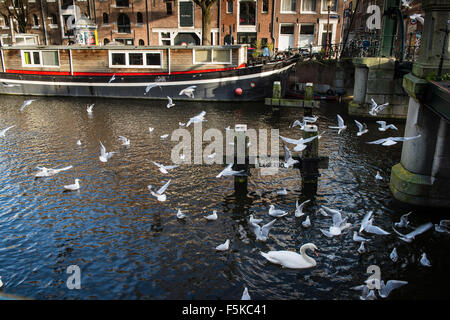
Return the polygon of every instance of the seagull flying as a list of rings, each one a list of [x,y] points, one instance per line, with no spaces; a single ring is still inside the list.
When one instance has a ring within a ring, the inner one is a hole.
[[[391,292],[391,291],[407,284],[409,283],[406,281],[394,280],[390,280],[385,284],[383,280],[382,280],[379,287],[378,292],[381,298],[387,298]]]
[[[305,221],[302,222],[302,226],[306,228],[310,227],[311,225],[310,219],[308,215],[305,220]]]
[[[381,126],[378,129],[378,130],[383,132],[389,129],[398,130],[398,129],[395,125],[391,124],[387,125],[386,121],[375,121]]]
[[[8,127],[4,129],[0,130],[0,137],[5,137],[6,132],[12,128],[16,126],[14,125],[9,127]]]
[[[244,173],[245,170],[235,171],[232,169],[233,163],[230,163],[230,164],[226,166],[226,168],[221,171],[216,177],[217,178],[219,178],[223,176],[237,175],[243,173]]]
[[[19,87],[22,85],[18,84],[9,84],[5,82],[2,82],[2,86],[6,88],[13,87]]]
[[[95,104],[90,104],[92,105],[88,105],[87,108],[87,113],[91,114],[93,112],[93,108]]]
[[[312,200],[309,199],[305,201],[299,205],[298,206],[298,201],[297,199],[296,204],[295,217],[300,217],[304,215],[303,209],[306,204]]]
[[[400,233],[396,230],[393,227],[393,229],[400,237],[400,239],[406,242],[410,243],[414,240],[416,236],[421,234],[432,228],[433,224],[430,222],[420,226],[413,231],[405,235]]]
[[[424,22],[424,18],[419,14],[416,13],[412,15],[411,14],[410,19],[419,21],[423,26]]]
[[[183,94],[191,98],[194,98],[194,92],[196,88],[195,84],[194,86],[190,86],[184,89],[179,92],[179,95],[183,95]]]
[[[367,239],[358,235],[359,234],[355,231],[354,230],[353,239],[354,241],[359,242],[369,242],[370,240],[371,239]]]
[[[22,112],[25,107],[31,104],[31,103],[35,101],[36,100],[26,100],[23,104],[20,109],[20,112]]]
[[[130,144],[130,140],[127,138],[123,136],[118,136],[119,140],[123,143],[121,144],[124,145],[129,146]]]
[[[391,137],[385,138],[370,142],[366,142],[369,144],[380,144],[384,146],[388,146],[396,144],[397,142],[401,142],[410,140],[417,139],[421,137],[420,133],[419,135],[410,137]]]
[[[288,214],[288,212],[279,209],[275,209],[275,207],[274,205],[270,205],[269,211],[269,215],[275,217],[279,218],[284,216]]]
[[[37,169],[40,171],[34,176],[38,178],[41,177],[47,177],[55,175],[62,171],[65,171],[70,169],[74,167],[71,165],[66,167],[58,169],[57,169],[42,167],[38,167],[35,169]]]
[[[350,227],[351,225],[350,223],[346,223],[346,218],[342,219],[342,216],[340,211],[328,208],[329,207],[322,206],[320,207],[324,210],[320,212],[323,214],[325,213],[329,218],[331,216],[333,221],[332,225],[329,227],[329,231],[321,229],[320,230],[325,236],[330,237],[337,236],[341,234],[343,230]]]
[[[100,161],[102,162],[106,162],[117,152],[106,152],[106,149],[100,140],[100,149],[101,155],[99,157]]]
[[[171,99],[168,95],[167,97],[168,99],[167,108],[171,108],[172,107],[176,105],[173,103],[172,97]]]
[[[413,0],[402,0],[402,6],[409,9],[410,7],[411,9],[411,4]]]
[[[281,136],[280,137],[282,140],[288,143],[296,145],[293,150],[299,152],[303,151],[307,146],[306,143],[308,143],[312,141],[317,138],[318,139],[320,139],[324,132],[323,132],[319,135],[318,135],[308,138],[305,139],[301,138],[297,140],[295,139],[288,138]]]
[[[364,242],[361,242],[361,244],[357,251],[361,254],[366,252],[366,250],[364,246]]]
[[[109,83],[110,83],[115,80],[115,72],[108,82]]]
[[[364,232],[380,235],[389,235],[390,233],[384,230],[377,226],[372,225],[373,221],[373,211],[369,211],[364,217],[361,223],[361,228],[360,226],[359,232],[366,231]]]
[[[257,224],[250,221],[250,226],[253,230],[256,236],[256,239],[262,241],[266,241],[268,238],[268,234],[271,229],[276,221],[276,219],[273,219],[272,221],[266,224],[261,227]]]
[[[150,133],[154,131],[154,128],[150,127],[149,126],[149,131]]]
[[[357,132],[357,136],[360,136],[368,132],[367,125],[364,123],[360,123],[359,121],[355,120],[354,120],[357,126],[359,131]]]
[[[370,115],[375,116],[380,112],[386,107],[390,104],[389,103],[385,103],[381,105],[378,105],[371,97],[371,108],[369,112]]]
[[[152,195],[156,197],[158,201],[162,201],[160,202],[166,201],[166,196],[164,193],[170,184],[171,182],[171,178],[167,183],[163,185],[160,189],[155,192],[153,191],[153,187],[152,185],[148,185],[148,189],[149,189]]]
[[[206,121],[208,121],[204,119],[204,117],[206,114],[205,110],[204,112],[203,110],[201,113],[189,119],[189,120],[186,125],[187,128],[191,123],[198,123]]]
[[[389,256],[390,258],[393,262],[397,262],[398,260],[398,256],[396,248],[394,248],[390,254]]]
[[[169,172],[166,170],[170,170],[178,167],[178,165],[175,165],[165,166],[161,164],[157,163],[153,161],[151,162],[158,167],[159,167],[159,171],[164,174],[166,174]]]
[[[149,91],[153,88],[157,86],[160,87],[159,85],[155,83],[152,83],[150,84],[146,87],[144,95],[148,94]]]
[[[287,168],[288,168],[299,162],[298,160],[294,160],[292,157],[292,153],[291,152],[284,142],[283,143],[283,147],[285,154],[285,158],[284,167]]]
[[[422,266],[431,267],[431,264],[427,257],[425,252],[424,252],[421,257],[420,262],[420,263]]]
[[[344,121],[340,115],[339,114],[337,115],[338,121],[338,126],[329,126],[329,128],[334,129],[338,129],[338,134],[339,134],[348,127],[345,124],[344,126]]]

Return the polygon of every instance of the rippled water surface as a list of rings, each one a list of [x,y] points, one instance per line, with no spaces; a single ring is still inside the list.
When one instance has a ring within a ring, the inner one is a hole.
[[[356,127],[342,105],[324,104],[317,110],[319,131],[326,131],[320,142],[319,154],[329,157],[329,168],[321,171],[317,194],[305,208],[313,225],[305,230],[301,223],[304,219],[294,217],[295,201],[309,199],[302,192],[299,171],[282,169],[277,175],[263,176],[253,168],[247,197],[234,195],[233,177],[214,178],[223,168],[219,165],[183,165],[164,176],[151,161],[169,164],[171,148],[178,143],[158,138],[164,134],[171,134],[178,125],[205,109],[207,122],[203,122],[203,130],[244,123],[255,129],[279,128],[281,135],[296,138],[300,136],[298,128],[288,128],[295,119],[300,119],[303,111],[295,108],[283,109],[277,115],[261,103],[222,104],[177,102],[175,107],[167,110],[165,101],[55,98],[39,97],[19,114],[24,97],[0,96],[0,128],[15,125],[0,141],[0,274],[4,283],[3,292],[41,299],[240,299],[245,285],[253,299],[359,299],[358,293],[349,289],[367,279],[366,269],[370,265],[379,265],[383,279],[407,280],[410,284],[391,293],[389,299],[448,298],[450,260],[448,256],[450,236],[430,230],[408,245],[393,234],[387,236],[363,235],[372,239],[365,254],[358,254],[359,243],[352,241],[352,231],[359,229],[361,219],[368,210],[374,210],[375,224],[392,233],[392,225],[403,214],[413,209],[410,221],[413,226],[446,218],[442,210],[409,207],[394,200],[388,186],[391,167],[400,161],[401,143],[390,147],[369,145],[365,142],[389,136],[403,135],[404,125],[398,122],[399,132],[378,132],[376,121],[367,121],[369,133],[356,138]],[[317,267],[305,270],[284,269],[265,260],[258,252],[272,250],[297,250],[307,241],[318,245]],[[268,208],[270,204],[292,213],[276,222],[267,242],[256,241],[247,221],[250,214],[269,222]],[[330,227],[331,219],[315,213],[321,205],[342,210],[353,227],[336,238],[326,238],[318,229]],[[81,270],[81,290],[68,290],[66,268],[77,264]],[[51,177],[35,179],[37,165],[55,168],[69,165],[74,168]],[[147,185],[161,186],[171,178],[166,202],[158,202],[149,192]],[[340,135],[327,127],[336,124],[336,113],[341,113],[349,128]],[[99,161],[99,140],[108,150],[118,152],[106,164]],[[81,190],[63,193],[63,186],[72,183],[76,177],[80,179]],[[214,248],[229,238],[232,247],[227,252],[216,252]],[[426,252],[432,264],[431,268],[422,267],[419,262],[422,252]],[[388,256],[395,246],[401,260],[394,264]],[[131,147],[121,146],[118,134],[131,138]],[[219,217],[215,222],[203,219],[216,209]],[[189,216],[184,222],[176,219],[177,208]],[[95,103],[93,116],[89,116],[86,111],[87,103]],[[287,187],[288,195],[280,197],[275,191]],[[382,182],[373,178],[378,170],[384,178]],[[156,128],[151,135],[147,127]]]

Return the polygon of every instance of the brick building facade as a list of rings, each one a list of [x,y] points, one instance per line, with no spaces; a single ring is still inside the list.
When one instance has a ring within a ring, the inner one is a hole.
[[[86,15],[96,24],[99,44],[105,44],[114,41],[130,45],[174,45],[184,43],[201,44],[202,25],[201,8],[189,0],[0,0],[0,34],[3,38],[3,43],[8,43],[7,39],[11,34],[10,23],[3,6],[5,3],[23,1],[28,3],[27,36],[34,34],[39,44],[66,44],[73,41],[73,33],[67,26],[67,22],[73,16]],[[216,0],[211,9],[211,37],[213,45],[229,43],[274,43],[274,48],[283,49],[290,47],[325,45],[328,19],[327,0]],[[331,0],[329,35],[332,43],[339,43],[341,38],[341,28],[344,0]],[[14,35],[20,40],[23,35]]]

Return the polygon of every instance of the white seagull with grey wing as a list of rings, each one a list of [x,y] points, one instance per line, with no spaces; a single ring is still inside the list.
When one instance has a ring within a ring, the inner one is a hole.
[[[163,185],[160,189],[155,192],[153,191],[153,187],[154,186],[150,185],[147,186],[152,195],[156,197],[158,201],[162,202],[166,201],[167,198],[165,194],[164,193],[170,184],[171,182],[171,178],[167,183]]]
[[[190,86],[186,88],[181,90],[179,93],[179,95],[183,95],[183,94],[191,98],[194,98],[194,92],[197,86],[193,85],[195,86]]]
[[[338,134],[339,134],[348,127],[344,124],[344,121],[342,117],[338,114],[337,113],[338,125],[339,126],[329,126],[329,128],[334,129],[338,129]]]
[[[368,144],[380,144],[383,146],[390,146],[396,144],[397,142],[401,142],[406,141],[417,139],[421,137],[420,133],[419,135],[410,137],[391,137],[385,138],[370,142],[365,142]]]

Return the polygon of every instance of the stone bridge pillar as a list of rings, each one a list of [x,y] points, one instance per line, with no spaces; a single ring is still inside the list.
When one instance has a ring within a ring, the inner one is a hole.
[[[409,96],[409,107],[405,131],[405,136],[422,135],[419,139],[403,142],[401,161],[393,167],[391,172],[390,187],[394,197],[401,201],[416,205],[440,207],[450,207],[450,81],[427,81],[436,77],[444,41],[444,32],[440,31],[445,28],[450,19],[450,2],[446,0],[423,0],[422,6],[425,11],[425,19],[423,41],[417,62],[413,66],[412,73],[407,74],[403,79],[403,86]],[[442,74],[450,73],[450,45],[446,43]]]

